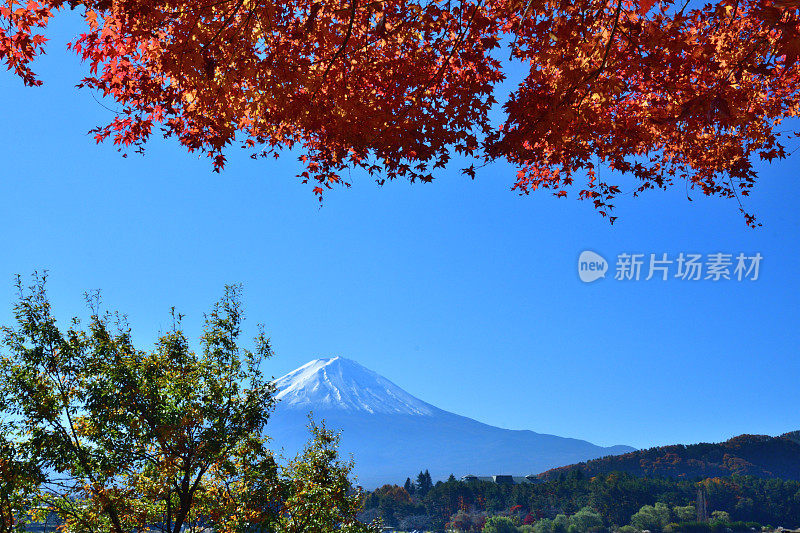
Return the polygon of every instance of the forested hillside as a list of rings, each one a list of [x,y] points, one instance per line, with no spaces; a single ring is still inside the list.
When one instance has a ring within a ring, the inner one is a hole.
[[[602,473],[623,472],[640,477],[664,477],[688,479],[745,475],[763,478],[776,478],[800,480],[800,430],[775,437],[760,435],[740,435],[722,443],[662,446],[615,456],[611,456],[546,471],[540,477],[546,480],[556,479],[563,473],[579,470],[585,475],[591,477]]]

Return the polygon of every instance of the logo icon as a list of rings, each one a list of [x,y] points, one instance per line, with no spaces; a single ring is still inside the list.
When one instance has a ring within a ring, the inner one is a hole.
[[[600,255],[592,251],[587,250],[580,253],[578,264],[578,273],[581,280],[586,283],[592,282],[604,277],[608,269],[608,262]]]

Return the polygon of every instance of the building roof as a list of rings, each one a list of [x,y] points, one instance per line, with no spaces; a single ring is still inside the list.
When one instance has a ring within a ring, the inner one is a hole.
[[[497,483],[510,484],[510,483],[517,484],[538,483],[542,481],[535,475],[531,474],[526,476],[508,475],[477,476],[472,474],[468,474],[460,478],[464,481],[480,481]]]

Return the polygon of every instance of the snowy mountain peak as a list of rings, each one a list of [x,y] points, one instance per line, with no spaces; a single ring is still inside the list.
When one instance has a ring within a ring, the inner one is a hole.
[[[325,410],[329,409],[366,412],[373,414],[398,414],[431,416],[437,409],[411,395],[385,378],[354,361],[340,357],[313,360],[274,381],[278,391],[276,397],[279,401],[279,408],[287,408],[299,410]]]

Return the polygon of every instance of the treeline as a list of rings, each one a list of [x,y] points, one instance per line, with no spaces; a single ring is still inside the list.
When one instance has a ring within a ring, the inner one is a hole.
[[[640,528],[653,530],[666,528],[668,524],[693,522],[682,519],[678,522],[673,510],[696,505],[699,490],[706,500],[707,515],[712,518],[714,511],[731,523],[794,527],[800,526],[800,482],[791,480],[765,479],[752,476],[734,476],[690,481],[665,478],[642,478],[623,473],[602,474],[589,478],[577,470],[543,483],[505,485],[482,481],[460,481],[451,476],[447,482],[431,483],[427,471],[419,474],[414,482],[409,478],[404,485],[387,485],[367,494],[361,518],[367,521],[380,517],[384,524],[406,530],[423,530],[442,531],[449,529],[474,530],[481,518],[485,522],[492,517],[506,517],[523,525],[533,525],[545,519],[555,521],[560,514],[567,518],[591,512],[598,516],[603,529],[616,530],[632,523],[632,517],[648,506],[661,511],[660,520],[664,517],[663,508],[671,512],[662,528]],[[463,529],[457,526],[472,516],[476,522]],[[562,533],[557,528],[539,533]]]

